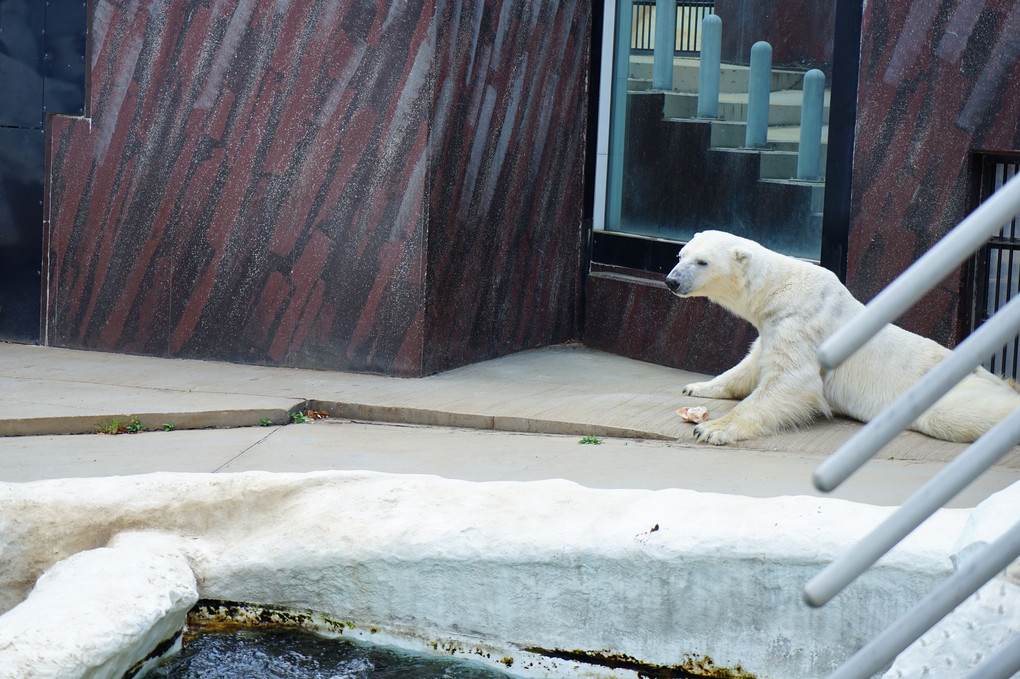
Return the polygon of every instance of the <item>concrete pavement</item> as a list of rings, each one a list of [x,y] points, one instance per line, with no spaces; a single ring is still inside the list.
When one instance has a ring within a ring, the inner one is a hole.
[[[143,357],[1,343],[0,358],[0,481],[20,481],[79,476],[102,476],[165,471],[226,472],[259,469],[271,471],[362,469],[400,473],[429,473],[474,481],[566,478],[593,488],[679,488],[762,497],[816,493],[810,483],[811,470],[861,426],[845,420],[822,421],[801,430],[720,448],[695,444],[690,429],[675,413],[679,406],[706,405],[714,418],[727,412],[734,402],[680,396],[680,386],[705,376],[636,361],[570,344],[528,351],[421,379],[239,365],[217,362]],[[965,447],[907,432],[832,495],[875,504],[897,505]],[[1020,478],[1020,447],[955,499],[951,506],[969,507]],[[136,434],[68,436],[136,417],[148,431]],[[290,413],[309,409],[329,412],[329,419],[284,426]],[[580,436],[599,436],[600,445],[580,445]],[[173,423],[174,431],[162,432],[163,423]]]

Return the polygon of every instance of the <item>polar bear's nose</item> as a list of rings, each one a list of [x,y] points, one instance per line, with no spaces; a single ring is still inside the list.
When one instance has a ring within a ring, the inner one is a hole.
[[[671,291],[676,292],[679,287],[679,282],[672,278],[668,277],[664,280],[666,285]]]

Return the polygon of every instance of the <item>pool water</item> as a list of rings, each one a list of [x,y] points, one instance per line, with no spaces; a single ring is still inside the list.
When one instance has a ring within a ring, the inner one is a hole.
[[[227,631],[200,632],[186,641],[181,652],[158,666],[147,676],[163,679],[402,679],[507,679],[507,675],[482,665],[462,660],[446,659],[416,655],[384,647],[358,644],[341,639],[330,639],[299,630],[271,629],[234,629]]]

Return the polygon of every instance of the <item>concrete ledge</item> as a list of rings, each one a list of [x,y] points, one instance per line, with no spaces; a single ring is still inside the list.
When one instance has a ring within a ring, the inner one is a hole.
[[[662,440],[676,440],[675,436],[653,430],[615,426],[595,421],[573,421],[532,417],[470,413],[445,410],[371,404],[323,401],[314,399],[306,402],[308,409],[327,412],[333,417],[369,421],[429,426],[457,427],[508,432],[537,433],[556,435],[583,435]]]
[[[214,410],[191,412],[112,412],[104,414],[0,419],[0,436],[32,436],[95,433],[115,419],[125,424],[135,419],[147,430],[160,430],[165,423],[172,423],[174,430],[245,427],[256,426],[264,419],[273,424],[288,424],[292,413],[309,410],[321,410],[333,417],[356,420],[429,426],[441,426],[512,432],[564,435],[586,435],[664,440],[675,440],[676,437],[653,430],[622,427],[596,422],[579,422],[529,417],[458,412],[447,410],[346,402],[314,400],[296,400],[290,408]]]
[[[256,603],[292,610],[309,610],[383,640],[475,658],[482,647],[495,665],[521,675],[634,677],[634,670],[603,668],[577,660],[584,655],[624,657],[649,667],[709,666],[766,677],[821,678],[951,571],[950,552],[970,512],[943,510],[828,606],[811,610],[800,600],[800,586],[826,563],[888,515],[891,509],[822,498],[798,497],[759,499],[680,490],[591,490],[566,481],[472,483],[427,476],[349,473],[251,474],[172,474],[0,484],[0,532],[7,542],[0,554],[0,612],[22,603],[38,577],[56,562],[74,553],[104,546],[117,534],[142,530],[161,533],[191,563],[201,598]],[[118,624],[117,610],[105,607],[102,614]]]
[[[298,406],[290,408],[217,410],[184,412],[109,412],[104,414],[39,417],[0,420],[0,436],[34,436],[60,434],[91,434],[107,426],[114,420],[127,424],[136,419],[145,430],[158,430],[163,428],[164,423],[172,423],[176,430],[257,426],[264,418],[274,424],[288,424],[290,413],[302,409]]]

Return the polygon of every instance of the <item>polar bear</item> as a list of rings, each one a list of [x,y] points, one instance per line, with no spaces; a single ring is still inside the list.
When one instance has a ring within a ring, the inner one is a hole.
[[[698,232],[680,251],[678,262],[664,282],[679,297],[705,297],[753,324],[760,333],[746,357],[731,369],[709,381],[685,385],[683,393],[698,397],[742,400],[725,416],[696,425],[695,434],[699,440],[719,445],[770,434],[787,427],[806,424],[817,415],[841,414],[866,422],[875,417],[949,353],[942,345],[890,324],[835,370],[823,371],[816,356],[820,343],[864,308],[831,272],[816,265],[774,252],[750,240],[719,231]],[[984,369],[977,368],[913,423],[910,428],[941,440],[971,442],[1020,405],[1020,393]]]

